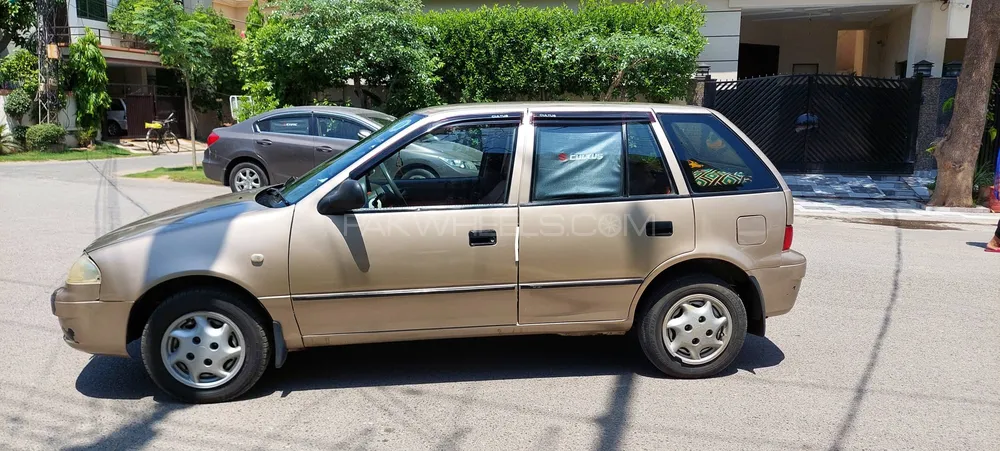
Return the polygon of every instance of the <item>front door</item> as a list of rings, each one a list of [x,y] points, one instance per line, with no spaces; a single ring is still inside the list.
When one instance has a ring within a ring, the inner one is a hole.
[[[663,261],[694,249],[694,218],[691,198],[678,195],[648,112],[629,119],[629,113],[617,113],[617,118],[560,119],[557,112],[534,115],[533,146],[530,165],[532,173],[523,174],[521,190],[519,268],[519,324],[534,324],[588,321],[620,321],[626,318],[638,288],[646,276]]]
[[[290,284],[296,316],[303,336],[368,332],[513,325],[517,318],[515,235],[518,208],[508,198],[518,122],[474,123],[441,127],[411,140],[358,177],[369,193],[366,207],[344,215],[324,217],[312,209],[296,210],[290,242]],[[403,178],[416,168],[423,168],[430,178]]]
[[[294,113],[270,117],[257,121],[254,139],[254,145],[257,152],[264,160],[265,166],[271,183],[281,183],[291,176],[300,176],[314,167],[315,163],[314,155],[316,142],[310,131],[312,118],[310,113]]]
[[[315,113],[317,136],[314,157],[314,164],[318,165],[328,159],[338,155],[358,142],[362,130],[369,132],[373,131],[354,120],[335,115]]]

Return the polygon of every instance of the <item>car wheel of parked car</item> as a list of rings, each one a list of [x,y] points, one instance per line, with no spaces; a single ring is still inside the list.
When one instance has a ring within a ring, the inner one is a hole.
[[[253,189],[268,185],[268,177],[262,168],[255,163],[247,162],[243,162],[235,166],[230,172],[230,177],[229,184],[233,192],[239,192]]]
[[[119,124],[115,121],[109,121],[107,128],[107,132],[109,137],[113,137],[118,136],[123,132]]]
[[[696,378],[712,376],[730,365],[740,352],[746,335],[747,319],[745,308],[739,296],[722,280],[708,275],[696,275],[681,278],[658,291],[639,320],[637,333],[641,347],[649,360],[659,369],[669,376],[680,378]]]
[[[406,170],[402,175],[401,179],[405,180],[418,179],[431,179],[438,178],[438,175],[432,171],[428,169],[418,167]]]
[[[200,403],[222,402],[238,397],[252,387],[263,374],[270,360],[271,346],[264,325],[267,321],[245,305],[242,299],[226,291],[207,289],[193,289],[174,294],[154,310],[143,331],[141,342],[142,357],[146,370],[157,386],[169,394],[185,402]]]

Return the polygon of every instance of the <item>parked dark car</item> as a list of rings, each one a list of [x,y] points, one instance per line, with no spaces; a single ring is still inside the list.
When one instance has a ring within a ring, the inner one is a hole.
[[[341,153],[372,132],[395,120],[392,116],[380,112],[356,108],[324,106],[307,106],[277,109],[253,117],[229,127],[216,128],[209,136],[203,162],[204,172],[208,178],[222,182],[236,192],[284,182],[290,177],[299,177],[317,165]]]

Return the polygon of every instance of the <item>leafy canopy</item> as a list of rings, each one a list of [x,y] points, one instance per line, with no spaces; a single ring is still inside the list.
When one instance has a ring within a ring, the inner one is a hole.
[[[30,93],[36,92],[38,88],[38,58],[31,52],[25,49],[18,49],[6,57],[0,60],[0,82],[10,82],[21,85],[24,90]]]
[[[99,129],[105,113],[110,106],[111,99],[107,91],[108,82],[106,61],[99,48],[100,41],[88,27],[84,36],[70,45],[68,63],[68,78],[69,84],[73,90],[77,105],[76,117],[78,126],[87,131],[91,137]]]
[[[0,0],[0,49],[4,49],[12,42],[18,46],[23,46],[27,45],[36,21],[34,2],[33,0]]]
[[[113,30],[133,35],[147,42],[159,54],[162,65],[180,71],[194,91],[195,106],[218,107],[220,96],[235,92],[238,88],[237,71],[233,64],[233,55],[240,41],[227,20],[210,8],[201,7],[190,13],[184,11],[183,6],[171,0],[123,0],[112,13],[108,24]]]
[[[287,103],[303,104],[329,88],[345,86],[350,83],[365,107],[376,106],[405,109],[407,104],[435,101],[433,87],[437,80],[434,72],[439,65],[427,44],[433,30],[417,23],[415,19],[421,10],[419,0],[283,0],[273,14],[257,28],[256,13],[252,14],[254,26],[248,28],[246,45],[238,54],[238,65],[244,70],[244,83],[270,82],[275,96]],[[362,89],[362,85],[387,87],[387,100],[370,90]]]

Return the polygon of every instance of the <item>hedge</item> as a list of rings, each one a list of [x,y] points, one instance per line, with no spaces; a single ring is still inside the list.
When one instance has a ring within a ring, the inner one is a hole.
[[[31,126],[27,131],[26,136],[26,144],[29,150],[36,151],[49,151],[51,146],[63,143],[65,138],[66,132],[60,124],[46,123]]]
[[[664,101],[685,96],[688,83],[696,67],[696,59],[707,42],[698,29],[704,24],[704,7],[695,2],[679,3],[659,0],[629,3],[614,3],[609,0],[583,0],[576,11],[564,6],[545,8],[510,6],[483,7],[476,10],[442,10],[418,15],[416,20],[437,30],[429,43],[444,65],[437,71],[442,80],[438,87],[439,95],[447,102],[499,101],[508,100],[541,100],[570,96],[580,96],[606,100],[635,100],[638,96],[653,101]]]

